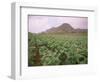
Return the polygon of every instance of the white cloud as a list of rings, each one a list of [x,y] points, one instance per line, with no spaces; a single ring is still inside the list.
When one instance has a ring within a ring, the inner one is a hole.
[[[39,19],[35,18],[31,18],[30,20],[29,18],[29,31],[35,33],[41,32],[46,30],[47,29],[51,28],[50,27],[48,23],[48,18],[37,18]]]

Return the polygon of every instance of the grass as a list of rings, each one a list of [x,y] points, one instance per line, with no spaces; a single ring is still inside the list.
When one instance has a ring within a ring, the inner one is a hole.
[[[35,34],[29,33],[28,40],[28,65],[31,66],[39,66],[56,65],[66,65],[83,64],[87,64],[88,62],[88,54],[87,47],[88,49],[87,44],[87,33],[75,33],[59,34]]]

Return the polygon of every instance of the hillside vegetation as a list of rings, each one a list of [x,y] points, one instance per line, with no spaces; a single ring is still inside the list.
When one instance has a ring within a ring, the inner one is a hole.
[[[75,29],[74,29],[68,24],[64,24],[58,27],[49,29],[44,32],[37,34],[29,32],[28,37],[28,65],[31,66],[38,66],[55,65],[66,65],[83,64],[87,64],[88,62],[88,50],[87,52],[88,48],[87,39],[88,39],[87,35],[87,31],[86,29],[84,30],[81,29],[79,32],[79,28],[77,32]]]

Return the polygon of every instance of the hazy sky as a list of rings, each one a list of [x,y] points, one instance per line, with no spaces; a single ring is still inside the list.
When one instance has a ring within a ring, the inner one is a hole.
[[[55,27],[59,26],[64,23],[68,23],[69,24],[74,28],[81,28],[85,29],[88,28],[88,18],[86,17],[71,17],[65,16],[67,17],[55,16],[30,16],[28,17],[29,25],[29,32],[37,33],[42,32],[53,27]]]

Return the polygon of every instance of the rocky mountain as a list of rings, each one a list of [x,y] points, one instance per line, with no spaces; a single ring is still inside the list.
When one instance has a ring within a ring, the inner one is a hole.
[[[53,27],[41,33],[76,33],[87,32],[87,29],[74,29],[71,25],[67,23],[63,23],[63,24],[57,27]]]

